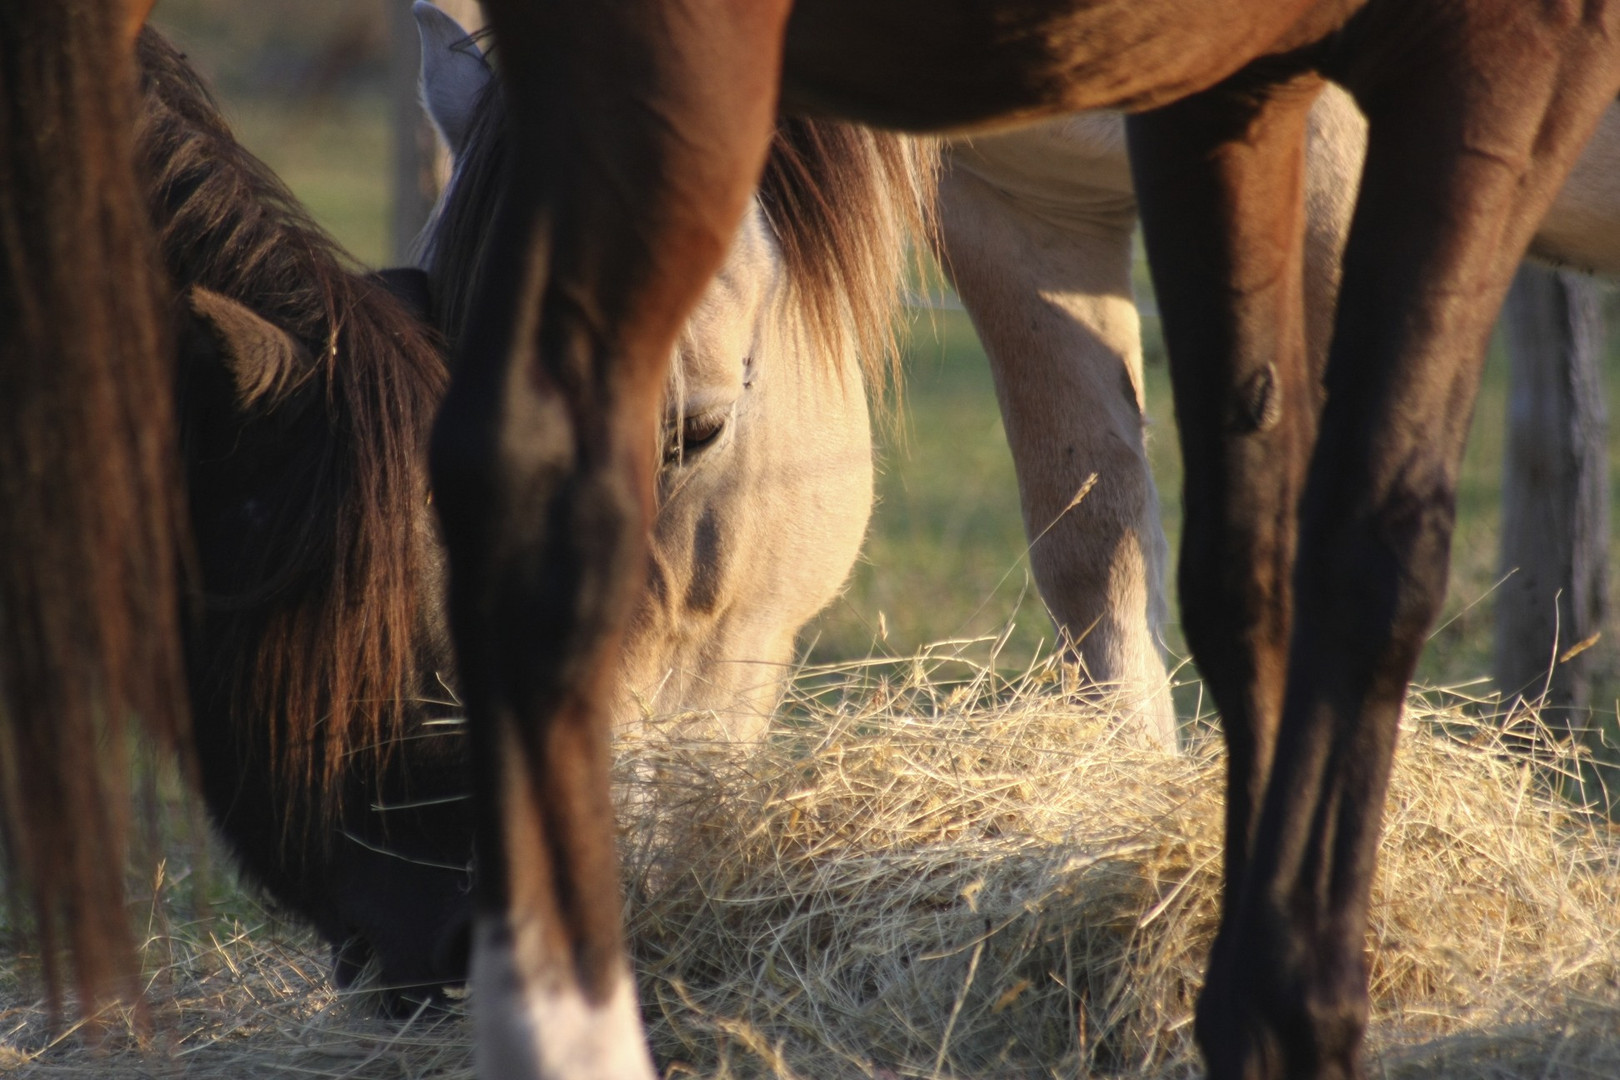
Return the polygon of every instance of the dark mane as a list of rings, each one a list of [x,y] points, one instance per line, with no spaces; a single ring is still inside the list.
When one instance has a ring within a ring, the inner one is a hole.
[[[206,595],[204,609],[219,616],[208,623],[216,669],[191,675],[210,693],[246,715],[269,716],[269,763],[281,781],[321,799],[347,757],[364,748],[385,747],[399,727],[416,675],[412,641],[422,575],[420,513],[428,494],[424,444],[447,377],[438,340],[380,285],[357,271],[350,258],[310,219],[276,177],[236,142],[209,95],[177,51],[149,30],[139,47],[143,97],[136,149],[164,261],[179,294],[196,285],[241,302],[295,337],[308,351],[309,376],[295,380],[300,407],[318,415],[317,436],[283,450],[284,476],[249,565],[235,568],[232,595]],[[283,397],[262,386],[243,406],[281,407]]]
[[[893,336],[902,297],[900,288],[912,243],[926,237],[933,224],[939,156],[936,142],[833,121],[786,118],[779,121],[759,191],[760,202],[783,254],[792,303],[804,321],[810,344],[833,365],[858,360],[874,389],[883,385],[895,353]],[[451,342],[459,340],[477,284],[477,271],[507,168],[505,110],[497,82],[485,87],[452,188],[429,229],[423,255],[434,283],[437,320]]]

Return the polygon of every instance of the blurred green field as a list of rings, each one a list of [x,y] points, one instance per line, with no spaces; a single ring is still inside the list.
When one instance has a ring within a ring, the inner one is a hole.
[[[274,4],[250,5],[237,0],[158,0],[152,22],[183,51],[212,87],[239,139],[278,172],[316,217],[361,261],[374,267],[391,261],[388,245],[390,136],[386,95],[386,41],[378,3],[329,3],[324,0],[279,0]]]
[[[998,665],[1018,669],[1052,639],[1051,629],[1029,577],[1016,487],[983,355],[965,315],[956,311],[915,311],[905,357],[904,411],[886,430],[878,452],[879,496],[865,552],[842,598],[807,629],[806,653],[815,662],[863,656],[906,656],[942,640],[977,640],[968,650],[981,660],[999,643]],[[217,86],[242,140],[282,175],[322,222],[363,262],[377,266],[390,260],[386,249],[388,140],[385,102],[377,78],[360,77],[340,92],[278,97],[232,68],[248,48],[204,16],[223,0],[164,0],[158,11],[184,17],[181,40]],[[1505,359],[1499,346],[1493,347],[1462,477],[1452,580],[1440,626],[1420,665],[1419,680],[1434,686],[1474,684],[1488,672],[1505,398]],[[1150,450],[1163,500],[1164,518],[1174,551],[1179,529],[1179,462],[1165,366],[1153,319],[1146,321]],[[1596,645],[1597,701],[1612,723],[1620,690],[1620,652],[1607,637]],[[272,22],[230,32],[280,44],[278,25]],[[1620,439],[1611,433],[1612,480],[1620,494]],[[1620,415],[1620,377],[1608,380],[1609,413]],[[1171,627],[1171,649],[1184,652],[1176,626]],[[293,62],[321,70],[319,57]]]

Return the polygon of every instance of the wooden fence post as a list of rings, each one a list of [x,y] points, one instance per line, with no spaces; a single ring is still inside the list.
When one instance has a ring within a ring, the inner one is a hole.
[[[1543,718],[1560,733],[1589,727],[1591,646],[1602,629],[1605,612],[1608,527],[1607,420],[1600,369],[1605,345],[1601,296],[1595,282],[1581,275],[1524,264],[1517,274],[1502,315],[1511,368],[1502,498],[1501,571],[1509,576],[1496,595],[1495,678],[1504,695],[1535,703],[1545,693]]]

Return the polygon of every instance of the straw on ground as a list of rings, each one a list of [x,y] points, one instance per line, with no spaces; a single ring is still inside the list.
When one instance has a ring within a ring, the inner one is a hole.
[[[1073,702],[1057,665],[1041,664],[1011,685],[982,668],[963,681],[955,662],[926,655],[905,663],[806,672],[763,745],[682,742],[678,716],[620,740],[621,850],[625,862],[626,910],[654,1052],[668,1076],[858,1077],[1185,1076],[1196,1072],[1190,1015],[1215,918],[1220,832],[1218,739],[1203,730],[1185,756],[1169,757],[1111,739],[1108,709]],[[1550,791],[1548,775],[1579,770],[1576,750],[1556,750],[1537,764],[1505,751],[1499,725],[1473,708],[1413,697],[1393,783],[1371,938],[1374,1072],[1395,1076],[1620,1076],[1620,850],[1604,818],[1584,813]],[[469,1029],[458,1016],[387,1025],[325,986],[323,956],[300,934],[213,926],[175,926],[152,943],[166,960],[151,984],[163,1034],[143,1047],[118,1039],[93,1054],[77,1033],[47,1045],[45,1014],[13,972],[0,987],[0,1066],[22,1077],[255,1076],[437,1077],[470,1075]]]

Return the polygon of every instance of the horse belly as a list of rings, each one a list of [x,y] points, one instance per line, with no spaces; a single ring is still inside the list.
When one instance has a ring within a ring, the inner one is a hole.
[[[784,57],[783,102],[786,110],[830,114],[880,125],[919,130],[946,130],[1096,108],[1151,109],[1213,85],[1259,57],[1290,52],[1317,41],[1344,24],[1365,0],[1295,0],[1291,4],[1234,0],[1053,0],[1043,3],[1001,4],[972,0],[800,0],[790,17]]]

